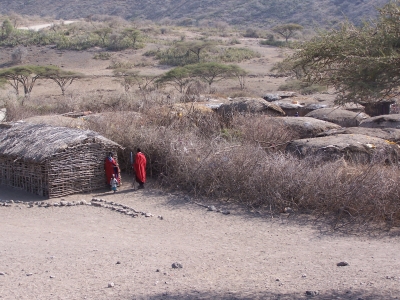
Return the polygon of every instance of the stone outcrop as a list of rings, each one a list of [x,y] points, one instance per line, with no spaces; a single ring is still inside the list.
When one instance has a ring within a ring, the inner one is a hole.
[[[337,108],[322,108],[309,112],[306,116],[326,121],[337,124],[343,127],[355,127],[359,126],[361,122],[370,117],[364,113],[359,113],[343,109]]]
[[[383,115],[369,118],[361,122],[360,127],[369,128],[382,128],[380,129],[387,128],[391,128],[400,129],[400,114],[391,114],[387,115]]]
[[[369,162],[373,159],[387,163],[390,162],[397,162],[400,151],[399,145],[379,138],[367,136],[359,134],[339,134],[339,135],[305,139],[294,140],[287,145],[286,151],[302,158],[309,156],[313,156],[317,159],[318,158],[333,160],[342,158],[356,162]]]

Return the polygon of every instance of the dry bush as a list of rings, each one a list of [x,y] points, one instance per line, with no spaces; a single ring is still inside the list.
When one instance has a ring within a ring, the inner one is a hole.
[[[233,128],[235,134],[240,137],[240,140],[244,143],[259,146],[268,152],[274,152],[280,150],[284,150],[288,142],[299,137],[292,131],[288,127],[284,126],[279,122],[265,122],[265,119],[271,117],[263,115],[239,114],[235,114],[230,123],[231,128]]]
[[[332,218],[334,228],[339,229],[347,225],[363,225],[367,224],[395,226],[400,225],[400,205],[398,201],[400,190],[400,174],[397,166],[387,166],[375,163],[359,165],[341,160],[326,162],[316,157],[301,160],[295,157],[279,152],[267,152],[255,142],[253,138],[257,132],[262,136],[279,139],[282,132],[276,135],[267,128],[260,127],[262,119],[255,118],[255,124],[247,123],[239,118],[232,129],[247,133],[248,137],[240,139],[227,139],[219,128],[220,124],[218,119],[210,119],[198,118],[195,123],[189,118],[161,118],[156,115],[147,115],[137,120],[116,120],[109,124],[95,129],[126,147],[126,151],[122,156],[126,163],[129,159],[129,152],[138,147],[142,148],[148,158],[150,175],[159,180],[160,184],[166,188],[183,190],[198,197],[214,197],[226,201],[236,201],[252,207],[266,208],[273,213],[283,211],[286,206],[301,212],[312,212],[318,217]]]
[[[162,114],[153,107],[161,106],[172,100],[157,91],[133,94],[112,94],[104,97],[104,92],[100,91],[95,95],[91,94],[65,98],[65,104],[58,106],[44,102],[49,100],[32,99],[24,107],[13,101],[6,102],[8,117],[15,120],[51,111],[74,109],[111,112],[104,117],[88,121],[90,128],[121,144],[125,149],[119,156],[122,169],[130,170],[130,152],[138,147],[142,148],[148,159],[148,171],[150,176],[156,179],[164,187],[170,189],[178,189],[199,197],[211,197],[218,198],[222,201],[236,201],[251,207],[257,207],[270,210],[272,214],[282,211],[288,207],[300,212],[311,212],[317,217],[323,217],[332,220],[333,228],[338,229],[368,225],[400,226],[400,172],[397,164],[387,165],[380,163],[379,157],[366,164],[357,164],[340,159],[335,161],[327,161],[317,156],[301,159],[285,154],[272,146],[286,143],[293,134],[286,129],[263,124],[265,116],[249,115],[234,115],[228,128],[216,113],[207,114],[193,110],[181,117],[169,114]],[[141,112],[135,115],[128,111]]]

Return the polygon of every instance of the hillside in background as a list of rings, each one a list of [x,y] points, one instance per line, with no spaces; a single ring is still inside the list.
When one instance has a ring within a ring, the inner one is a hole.
[[[377,13],[375,8],[387,4],[389,0],[203,0],[199,1],[187,0],[88,0],[22,0],[1,0],[0,13],[5,14],[12,12],[28,15],[50,16],[59,19],[73,19],[85,17],[92,15],[111,15],[120,16],[127,19],[146,19],[156,21],[166,19],[186,21],[185,25],[195,24],[202,20],[215,20],[224,21],[233,25],[245,25],[256,24],[268,27],[277,23],[297,22],[304,25],[321,24],[326,24],[347,18],[356,23],[373,16]]]

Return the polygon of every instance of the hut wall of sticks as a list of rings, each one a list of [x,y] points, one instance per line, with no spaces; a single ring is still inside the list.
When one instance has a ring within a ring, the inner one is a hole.
[[[109,152],[117,153],[121,146],[92,131],[86,131],[62,127],[56,127],[40,124],[19,123],[9,124],[0,124],[0,184],[19,188],[35,194],[50,198],[59,197],[80,192],[87,192],[106,187],[106,182],[104,168],[104,160]]]

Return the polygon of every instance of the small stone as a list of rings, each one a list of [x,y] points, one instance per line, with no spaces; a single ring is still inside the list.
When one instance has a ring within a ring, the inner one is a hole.
[[[115,286],[116,285],[112,282],[111,282],[109,283],[108,284],[108,288],[111,288]]]
[[[216,207],[212,205],[210,206],[208,206],[208,211],[217,211]]]
[[[145,213],[145,217],[151,217],[154,216],[150,213]]]
[[[55,278],[55,276],[50,276],[50,280],[51,279]]]
[[[27,273],[26,276],[32,276],[34,274],[32,273]]]
[[[306,274],[302,274],[302,278],[306,278],[308,276]]]
[[[278,278],[276,278],[276,281],[279,282],[281,280]]]
[[[177,269],[183,268],[182,264],[177,262],[176,262],[172,264],[172,268]]]
[[[158,269],[156,269],[156,272],[160,272],[160,270]]]
[[[345,261],[344,261],[337,263],[337,266],[349,266],[349,263]]]
[[[6,274],[4,272],[0,272],[0,276],[4,276]]]
[[[10,204],[14,204],[14,201],[12,200],[9,201]]]
[[[119,261],[117,261],[116,264],[121,264],[121,262]]]
[[[284,210],[285,213],[293,213],[294,212],[292,208],[288,207],[285,207]]]
[[[161,220],[163,220],[163,216],[159,215],[158,218]]]
[[[317,291],[306,291],[306,295],[309,296],[316,296],[320,293]]]
[[[230,213],[230,211],[228,210],[224,210],[220,212],[225,215],[229,215]]]
[[[64,201],[60,201],[60,206],[67,206],[68,202]]]

